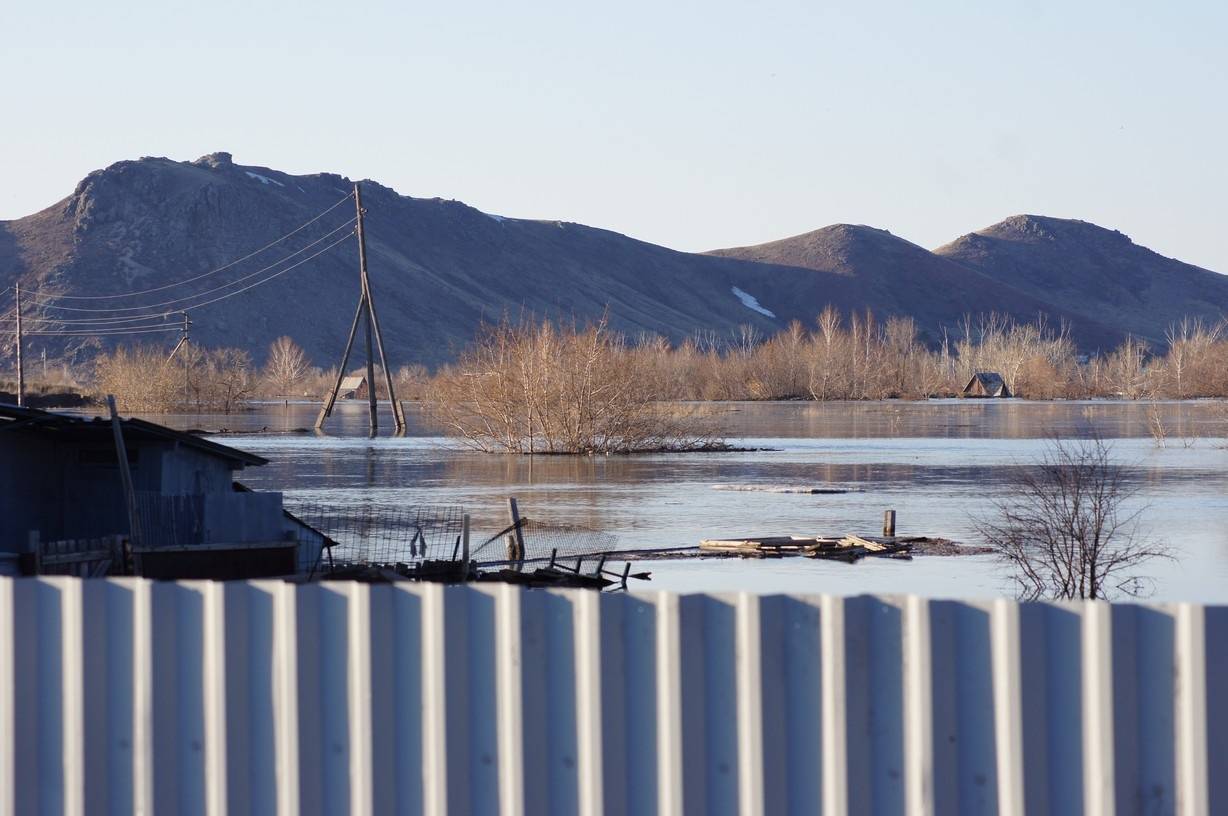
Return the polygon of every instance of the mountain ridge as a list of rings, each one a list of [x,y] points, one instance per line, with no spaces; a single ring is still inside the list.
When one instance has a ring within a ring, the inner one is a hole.
[[[1134,330],[1134,325],[1101,320],[1087,308],[1049,295],[1035,266],[1053,254],[1042,233],[1065,229],[1042,222],[973,232],[933,252],[874,226],[839,224],[756,246],[689,254],[583,224],[492,215],[455,200],[406,196],[373,180],[362,180],[370,277],[392,361],[436,365],[452,359],[482,321],[525,315],[583,321],[608,317],[613,327],[630,335],[655,334],[677,341],[693,336],[730,337],[743,323],[769,334],[798,319],[808,326],[827,303],[847,312],[872,308],[880,318],[912,315],[926,340],[935,343],[966,316],[995,310],[1026,321],[1044,312],[1054,325],[1067,321],[1084,349],[1106,348]],[[115,315],[173,312],[186,305],[192,314],[194,338],[207,345],[240,345],[259,358],[274,338],[286,333],[300,342],[316,364],[328,366],[339,357],[359,294],[356,253],[352,240],[238,297],[196,307],[200,292],[218,285],[224,294],[266,263],[304,246],[353,216],[352,180],[334,173],[290,174],[263,166],[237,164],[230,153],[216,152],[187,163],[159,156],[121,161],[87,175],[66,198],[24,218],[0,222],[0,289],[19,279],[26,287],[80,298],[56,302],[74,307],[46,313],[90,318],[89,303],[132,310]],[[132,336],[41,338],[36,343],[78,358]],[[1211,284],[1202,313],[1228,308],[1228,278],[1222,290]],[[1118,260],[1133,274],[1145,273],[1149,257],[1128,251]],[[1069,236],[1056,235],[1069,257],[1083,258]],[[291,236],[263,255],[255,251],[288,232]],[[1085,252],[1102,259],[1114,257],[1092,247]],[[1151,332],[1155,314],[1137,325]],[[143,296],[119,294],[148,289],[156,292]],[[305,229],[303,225],[328,209],[325,216]]]

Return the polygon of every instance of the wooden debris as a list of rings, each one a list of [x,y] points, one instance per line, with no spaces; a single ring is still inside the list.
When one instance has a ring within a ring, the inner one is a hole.
[[[927,537],[864,537],[856,535],[847,535],[840,537],[773,536],[702,540],[699,545],[700,551],[758,558],[773,558],[796,556],[820,559],[832,559],[852,562],[866,556],[881,557],[908,558],[914,544],[928,542]]]

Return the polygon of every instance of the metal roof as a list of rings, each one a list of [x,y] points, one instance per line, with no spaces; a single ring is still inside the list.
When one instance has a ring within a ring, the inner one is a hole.
[[[0,403],[0,431],[18,431],[55,436],[62,441],[96,441],[97,436],[111,442],[113,433],[110,420],[100,417],[89,417],[51,412],[4,403]],[[247,465],[265,465],[268,460],[254,454],[210,441],[197,434],[173,429],[138,418],[121,419],[125,440],[157,440],[177,443],[216,457]]]

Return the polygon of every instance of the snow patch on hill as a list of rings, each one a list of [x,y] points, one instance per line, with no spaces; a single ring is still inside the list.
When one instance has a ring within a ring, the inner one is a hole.
[[[738,287],[735,286],[731,288],[732,293],[738,298],[745,307],[766,316],[774,318],[776,317],[775,313],[761,305],[756,297],[744,291]]]
[[[250,171],[245,171],[247,176],[261,182],[264,185],[273,184],[280,187],[284,187],[285,185],[278,181],[269,177]]]

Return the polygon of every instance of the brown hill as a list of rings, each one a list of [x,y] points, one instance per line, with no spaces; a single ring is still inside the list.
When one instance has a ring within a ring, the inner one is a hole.
[[[1027,321],[1043,311],[1053,323],[1070,320],[1076,337],[1088,349],[1115,344],[1126,331],[1151,337],[1185,304],[1191,313],[1217,317],[1228,305],[1228,281],[1129,244],[1115,254],[1081,240],[1020,240],[985,231],[934,253],[872,227],[839,225],[764,245],[697,254],[683,253],[577,223],[501,218],[451,200],[413,198],[367,180],[363,185],[370,270],[390,354],[395,362],[446,362],[483,321],[522,314],[587,321],[607,313],[614,327],[630,335],[660,334],[676,341],[695,334],[731,338],[744,323],[771,334],[797,319],[809,325],[828,302],[846,312],[871,308],[880,316],[911,315],[931,342],[966,316],[996,311]],[[358,297],[356,248],[352,239],[285,272],[290,254],[301,261],[349,231],[351,180],[333,174],[291,175],[267,168],[238,165],[224,152],[189,162],[155,158],[121,162],[87,176],[70,196],[34,215],[0,224],[0,335],[12,328],[6,287],[19,278],[26,289],[75,296],[43,309],[68,329],[70,320],[105,319],[108,327],[132,326],[123,318],[151,315],[138,325],[177,323],[182,309],[191,311],[194,339],[206,345],[239,345],[261,359],[271,340],[286,333],[299,341],[317,364],[331,365],[341,351]],[[171,334],[29,337],[27,352],[83,356],[97,348],[137,339],[174,341]],[[1064,258],[1074,259],[1065,268],[1098,276],[1093,283],[1071,280],[1058,298],[1044,273]],[[1159,318],[1129,293],[1139,288],[1164,307]],[[1187,298],[1168,291],[1177,281],[1198,289]],[[1079,297],[1117,306],[1103,313]],[[1147,282],[1152,273],[1165,276],[1163,286]],[[1097,239],[1116,234],[1090,227]],[[318,222],[302,226],[335,204]]]
[[[1188,316],[1216,323],[1228,314],[1228,277],[1166,257],[1137,244],[1121,233],[1081,221],[1031,215],[1018,215],[960,238],[934,251],[936,255],[965,265],[996,281],[1018,289],[1076,316],[1078,323],[1091,319],[1118,327],[1161,347],[1167,327]]]
[[[236,165],[228,154],[218,152],[189,163],[156,158],[122,162],[90,174],[69,197],[32,216],[0,224],[0,291],[19,278],[30,291],[40,286],[80,298],[163,288],[145,295],[95,301],[57,300],[72,309],[126,309],[130,311],[47,310],[61,320],[168,313],[167,321],[178,323],[181,308],[190,310],[195,338],[207,345],[240,345],[261,357],[271,340],[285,333],[297,339],[317,363],[330,364],[341,352],[358,297],[356,246],[352,240],[252,290],[209,305],[196,305],[265,278],[258,270],[313,242],[354,215],[352,200],[271,250],[194,282],[192,278],[247,255],[306,222],[350,193],[352,181],[332,174],[293,176],[267,168]],[[747,307],[732,288],[765,296],[809,276],[804,270],[782,270],[673,251],[603,230],[565,222],[524,220],[490,215],[456,201],[407,197],[371,181],[362,183],[370,270],[386,340],[395,361],[435,364],[448,359],[482,321],[526,313],[586,321],[608,312],[613,326],[631,335],[654,332],[677,340],[702,331],[729,337],[743,323],[771,333],[785,326],[783,320]],[[30,338],[33,355],[42,345],[79,354],[133,335],[98,338]],[[11,306],[11,295],[0,295],[0,314]],[[810,308],[787,313],[813,318]]]
[[[912,315],[931,338],[936,330],[958,331],[964,317],[998,312],[1026,322],[1043,313],[1055,328],[1063,321],[1071,323],[1073,336],[1085,347],[1118,342],[1121,332],[1104,325],[1093,316],[1076,314],[1063,306],[1040,299],[880,229],[859,225],[839,224],[789,238],[755,246],[718,250],[711,255],[810,270],[816,274],[795,296],[806,302],[830,302],[847,311],[871,305],[879,316]]]

